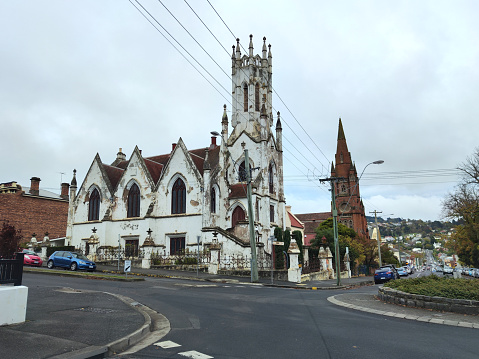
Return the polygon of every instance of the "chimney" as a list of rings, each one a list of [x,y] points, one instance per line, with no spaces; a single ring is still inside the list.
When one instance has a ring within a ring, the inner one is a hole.
[[[119,148],[119,152],[117,154],[117,159],[120,163],[120,161],[125,161],[126,159],[126,155],[122,152],[122,148]]]
[[[211,138],[211,142],[210,149],[213,149],[217,147],[216,138],[216,136],[212,136]]]
[[[62,199],[68,200],[69,198],[69,184],[67,183],[62,183],[61,186],[61,195],[60,195]]]
[[[172,146],[172,153],[175,148],[177,144],[175,143],[173,143]]]
[[[39,195],[39,184],[41,180],[40,178],[36,177],[32,177],[31,180],[31,184],[29,193],[33,195]]]

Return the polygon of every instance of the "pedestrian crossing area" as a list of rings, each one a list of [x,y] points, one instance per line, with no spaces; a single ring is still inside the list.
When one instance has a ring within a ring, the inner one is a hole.
[[[176,353],[179,355],[186,358],[197,359],[214,359],[214,357],[202,353],[194,350],[191,350],[187,351],[183,351]],[[179,348],[183,347],[179,344],[172,341],[162,341],[154,344],[154,345],[163,349],[169,349]]]

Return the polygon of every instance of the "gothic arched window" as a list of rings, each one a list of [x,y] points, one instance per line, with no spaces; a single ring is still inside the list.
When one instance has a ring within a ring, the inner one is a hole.
[[[128,195],[128,202],[127,217],[130,218],[135,217],[139,217],[140,215],[140,192],[139,188],[136,183],[131,185]]]
[[[90,221],[99,220],[99,216],[100,198],[99,192],[96,188],[91,192],[89,200],[88,217],[88,221]]]
[[[256,83],[255,88],[255,111],[260,111],[260,104],[259,87],[259,83]]]
[[[172,189],[172,202],[171,213],[173,214],[177,214],[186,213],[186,188],[184,183],[182,179],[178,178],[175,182]]]
[[[215,188],[212,188],[211,190],[211,194],[210,205],[211,213],[216,213],[216,192]]]
[[[244,112],[248,112],[248,88],[247,84],[244,84],[243,88],[244,102]]]
[[[247,172],[245,166],[245,161],[243,161],[239,166],[239,181],[242,182],[246,182],[247,180]],[[251,165],[249,165],[250,175],[251,173]]]
[[[269,188],[269,193],[272,194],[274,193],[274,180],[273,171],[273,167],[270,163],[268,176]]]
[[[232,214],[232,227],[235,227],[238,222],[244,220],[245,220],[245,213],[243,209],[239,206],[237,206],[234,210]]]

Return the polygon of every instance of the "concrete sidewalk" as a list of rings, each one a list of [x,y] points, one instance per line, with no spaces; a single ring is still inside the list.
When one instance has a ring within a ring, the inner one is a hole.
[[[138,276],[172,278],[217,282],[240,283],[251,283],[251,278],[241,276],[215,275],[199,271],[186,271],[163,269],[152,269],[132,268],[128,276]],[[315,290],[328,289],[345,289],[353,287],[374,284],[374,280],[372,276],[362,277],[342,278],[339,287],[336,279],[316,281],[309,281],[301,283],[296,283],[284,281],[272,280],[270,277],[266,278],[259,278],[258,283],[263,285],[301,289],[311,289]],[[97,271],[100,272],[114,274],[123,273],[123,269],[121,266],[119,272],[117,266],[113,266],[97,265]]]
[[[0,327],[0,358],[4,359],[27,358],[66,358],[70,359],[91,358],[103,358],[107,353],[111,354],[122,351],[149,335],[152,330],[162,330],[165,336],[169,329],[169,322],[161,315],[151,316],[152,311],[131,299],[126,297],[95,291],[81,291],[68,288],[50,288],[31,286],[29,290],[25,323]]]

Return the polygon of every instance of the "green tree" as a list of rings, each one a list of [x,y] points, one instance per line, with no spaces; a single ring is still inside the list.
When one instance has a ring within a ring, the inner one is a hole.
[[[343,258],[346,252],[346,247],[349,247],[349,254],[351,262],[355,262],[361,259],[364,249],[361,242],[357,238],[356,232],[352,229],[338,222],[338,240],[340,261]],[[316,230],[316,236],[311,242],[311,247],[314,247],[316,254],[322,244],[324,237],[333,255],[333,260],[335,263],[335,251],[333,225],[333,219],[329,217],[329,219],[321,223]]]
[[[292,232],[292,236],[295,240],[297,244],[300,251],[300,253],[298,257],[299,261],[300,264],[304,264],[303,245],[302,231],[296,230]]]
[[[14,254],[18,251],[20,242],[22,238],[21,231],[16,229],[13,225],[10,225],[8,221],[4,221],[0,233],[0,258],[13,258]]]
[[[276,245],[275,247],[274,245],[275,257],[275,268],[278,269],[284,269],[284,261],[283,246],[280,246]],[[276,241],[281,242],[283,241],[283,232],[281,228],[277,227],[275,227],[274,232],[274,236],[276,240]]]

